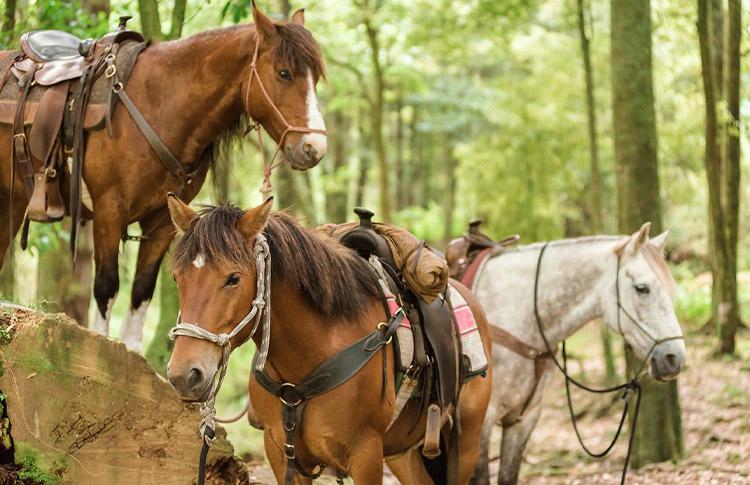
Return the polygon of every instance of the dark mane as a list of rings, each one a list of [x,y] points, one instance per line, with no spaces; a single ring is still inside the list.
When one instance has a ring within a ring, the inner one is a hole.
[[[381,290],[374,273],[365,260],[336,241],[313,230],[302,227],[295,219],[283,212],[273,212],[264,231],[271,251],[272,278],[280,278],[299,292],[308,305],[326,317],[355,317],[360,315],[372,301],[381,298]],[[180,239],[175,248],[172,261],[174,268],[183,268],[193,262],[198,255],[202,255],[206,264],[221,262],[246,267],[254,265],[251,249],[234,226],[245,212],[229,204],[216,207],[207,207],[201,210],[201,217]]]
[[[278,22],[276,26],[280,36],[280,41],[276,51],[276,55],[279,59],[290,67],[295,74],[303,76],[309,68],[315,81],[325,76],[325,68],[322,56],[321,48],[310,32],[304,26],[289,22]]]

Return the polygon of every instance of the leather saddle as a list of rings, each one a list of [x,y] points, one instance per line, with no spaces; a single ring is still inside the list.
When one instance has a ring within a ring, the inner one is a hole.
[[[482,219],[475,219],[470,222],[467,232],[461,236],[450,241],[445,250],[445,257],[449,267],[451,277],[462,281],[467,270],[477,258],[481,254],[486,254],[491,251],[498,250],[514,244],[520,240],[520,236],[516,234],[507,237],[499,241],[495,241],[481,231]]]
[[[414,363],[425,376],[423,403],[437,402],[443,411],[449,410],[451,405],[455,405],[462,382],[460,341],[454,328],[452,312],[446,292],[430,304],[425,303],[412,292],[397,271],[391,250],[386,240],[373,229],[372,222],[373,212],[359,207],[354,212],[360,217],[360,225],[340,238],[341,243],[350,248],[366,259],[373,255],[379,258],[395,290],[394,294],[398,293],[414,333]]]
[[[13,122],[13,174],[18,170],[24,185],[28,203],[21,244],[25,246],[29,220],[41,222],[53,222],[62,219],[67,211],[61,195],[63,179],[70,182],[71,201],[67,208],[77,223],[81,199],[82,173],[82,161],[84,150],[84,128],[92,128],[92,110],[88,109],[94,85],[98,78],[110,77],[109,70],[125,67],[115,63],[120,45],[127,41],[136,41],[144,46],[134,54],[133,61],[117,74],[122,81],[126,80],[136,56],[146,44],[141,34],[128,30],[126,24],[130,17],[121,17],[118,28],[95,41],[91,39],[82,40],[70,33],[53,30],[34,31],[23,34],[20,40],[20,51],[10,60],[0,78],[0,93],[1,97],[0,122]],[[4,89],[11,74],[17,79],[16,96]],[[107,121],[113,108],[112,95],[108,96]],[[97,113],[106,113],[101,108]]]

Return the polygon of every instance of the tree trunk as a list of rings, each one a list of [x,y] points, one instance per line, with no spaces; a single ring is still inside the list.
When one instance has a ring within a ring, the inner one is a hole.
[[[577,0],[577,20],[580,39],[584,72],[587,113],[589,146],[590,150],[590,174],[588,206],[588,212],[591,218],[590,223],[591,231],[596,234],[604,233],[604,228],[602,198],[602,179],[599,166],[595,90],[590,52],[591,38],[587,32],[586,19],[585,15],[584,0]],[[616,376],[611,337],[607,327],[604,324],[601,328],[601,336],[607,381],[612,382]]]
[[[111,9],[110,0],[83,0],[82,4],[85,10],[95,15],[101,13],[102,13],[107,17],[110,13]]]
[[[589,210],[591,218],[591,230],[596,233],[602,233],[604,228],[601,190],[602,183],[599,165],[598,150],[595,90],[590,53],[590,39],[587,33],[584,9],[584,0],[577,0],[577,13],[585,80],[585,89],[587,109],[588,129],[590,156]]]
[[[394,160],[395,182],[395,192],[396,212],[402,209],[406,206],[405,199],[405,193],[409,188],[404,182],[405,173],[404,146],[403,100],[400,93],[396,100],[394,110],[395,124],[394,122],[395,131],[394,135],[395,141],[395,156]]]
[[[179,295],[177,287],[171,276],[168,263],[164,262],[161,267],[158,279],[159,297],[159,320],[153,338],[145,352],[144,357],[159,374],[166,377],[166,366],[171,354],[173,347],[173,343],[168,336],[169,330],[174,326],[179,309]]]
[[[413,112],[410,127],[410,164],[411,168],[409,182],[410,189],[408,205],[425,206],[425,182],[422,172],[422,162],[423,158],[422,147],[422,135],[418,128],[420,120],[421,111],[419,106],[415,104],[413,107]]]
[[[380,43],[377,29],[368,18],[364,23],[370,48],[372,66],[374,74],[374,88],[373,103],[371,115],[371,134],[378,164],[379,208],[378,220],[385,222],[391,221],[391,189],[389,179],[389,170],[387,158],[383,124],[384,110],[384,100],[385,84],[383,68],[380,59]]]
[[[631,233],[647,220],[652,221],[652,231],[661,231],[661,210],[657,155],[657,144],[652,77],[650,0],[634,0],[626,2],[611,0],[611,54],[614,146],[617,185],[619,230],[624,233]],[[646,380],[642,383],[643,399],[637,429],[633,430],[631,413],[631,433],[635,433],[632,461],[635,467],[681,457],[683,446],[680,407],[676,382],[663,383]],[[629,375],[638,364],[630,349],[626,348]]]
[[[342,111],[338,110],[331,113],[329,117],[331,132],[338,134],[329,141],[331,145],[330,156],[331,171],[326,192],[327,220],[338,223],[345,221],[348,214],[347,201],[347,192],[348,184],[345,177],[347,154],[347,121]]]
[[[455,170],[456,172],[457,162],[453,155],[451,147],[453,145],[451,137],[446,137],[446,145],[443,151],[446,163],[444,168],[446,176],[445,197],[444,213],[445,215],[445,224],[443,238],[445,244],[455,236],[453,232],[454,218],[454,210],[456,195],[457,184]]]
[[[37,299],[43,302],[46,309],[52,312],[64,312],[79,323],[85,326],[88,321],[88,313],[92,289],[92,271],[93,241],[92,224],[88,223],[81,226],[78,244],[78,254],[75,266],[73,265],[66,238],[60,232],[56,235],[54,244],[40,253],[37,276]],[[58,230],[65,234],[69,231],[70,221],[66,219]]]
[[[723,74],[728,120],[723,132],[724,139],[722,181],[722,197],[723,221],[725,225],[725,238],[724,265],[716,279],[720,281],[719,294],[721,298],[717,306],[720,314],[717,320],[719,328],[719,353],[733,354],[735,350],[735,335],[740,323],[739,301],[737,291],[737,256],[740,198],[740,81],[741,59],[740,47],[742,30],[741,17],[741,0],[729,0],[727,16],[725,24],[725,37]],[[713,231],[721,230],[723,226],[715,226]]]
[[[138,0],[138,5],[142,32],[145,38],[151,41],[162,40],[164,36],[161,29],[161,24],[157,0]]]
[[[15,15],[17,3],[17,0],[6,0],[5,8],[3,13],[2,28],[2,33],[10,33],[14,30],[15,26]]]
[[[170,32],[167,36],[168,39],[176,39],[181,37],[182,31],[184,25],[186,9],[186,4],[187,0],[175,0],[172,12]]]

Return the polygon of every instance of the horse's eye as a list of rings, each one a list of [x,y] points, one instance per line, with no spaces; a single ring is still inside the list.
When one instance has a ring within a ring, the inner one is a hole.
[[[285,69],[281,69],[278,74],[281,78],[285,80],[290,81],[292,80],[292,75],[290,71]]]
[[[638,283],[640,284],[635,284],[634,287],[637,293],[644,295],[648,294],[650,293],[650,289],[648,285],[644,283]]]
[[[239,284],[240,280],[240,275],[237,273],[233,273],[228,277],[226,281],[225,286],[235,286]]]

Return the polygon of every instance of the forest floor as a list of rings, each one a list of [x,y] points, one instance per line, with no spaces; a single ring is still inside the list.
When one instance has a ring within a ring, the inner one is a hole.
[[[711,344],[715,339],[694,335],[688,335],[688,364],[679,380],[685,443],[685,457],[677,463],[663,463],[629,470],[627,484],[736,484],[750,482],[750,360],[750,346],[745,332],[739,339],[743,344],[739,353],[743,358],[730,360],[713,358]],[[610,456],[599,460],[588,457],[580,448],[571,425],[565,400],[563,379],[556,380],[546,399],[546,405],[539,423],[531,438],[521,471],[521,484],[618,484],[627,445],[627,436],[623,436]],[[620,401],[615,403],[608,397],[594,397],[574,392],[573,397],[577,412],[586,411],[579,422],[586,445],[595,450],[602,449],[611,438],[619,420]],[[257,460],[250,465],[253,484],[275,483],[269,470]],[[587,356],[585,369],[588,382],[598,382],[603,370],[594,364],[602,360]],[[500,429],[493,436],[491,473],[495,484],[498,467]],[[334,483],[333,478],[323,478],[320,483]],[[399,483],[390,476],[385,483]]]

